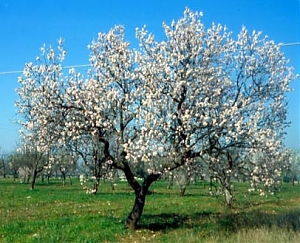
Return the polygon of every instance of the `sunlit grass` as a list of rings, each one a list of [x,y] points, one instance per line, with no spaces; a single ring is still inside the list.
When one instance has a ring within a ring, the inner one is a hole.
[[[284,185],[282,192],[276,195],[265,197],[247,193],[241,196],[238,192],[247,190],[244,184],[235,184],[236,196],[235,207],[231,209],[224,208],[222,202],[208,194],[208,186],[201,183],[188,187],[185,197],[179,197],[179,191],[175,188],[171,190],[167,189],[166,182],[161,181],[154,183],[151,189],[152,194],[147,197],[144,213],[140,221],[138,230],[134,231],[126,230],[124,226],[125,220],[133,205],[134,195],[128,186],[126,182],[118,182],[113,192],[109,184],[101,183],[99,195],[87,195],[77,181],[70,185],[63,187],[59,181],[53,181],[49,184],[38,183],[35,190],[29,190],[29,184],[21,184],[8,179],[0,179],[0,186],[0,242],[169,242],[276,242],[298,242],[300,237],[300,186]]]

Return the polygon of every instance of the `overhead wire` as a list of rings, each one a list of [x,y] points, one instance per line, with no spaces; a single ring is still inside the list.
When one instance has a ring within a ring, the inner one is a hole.
[[[62,67],[62,69],[74,68],[78,68],[87,67],[91,66],[91,64],[79,64],[77,65],[71,65]],[[24,72],[22,71],[2,71],[1,73],[0,71],[0,75],[17,74]],[[284,43],[278,44],[281,46],[293,46],[300,45],[300,42],[294,42],[292,43]]]
[[[296,42],[292,43],[288,43],[284,44],[284,43],[278,45],[283,46],[289,46],[300,45],[300,42]]]

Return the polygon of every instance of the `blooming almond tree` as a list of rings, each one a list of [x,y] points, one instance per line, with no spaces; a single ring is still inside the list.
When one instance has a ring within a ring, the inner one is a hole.
[[[42,152],[38,151],[34,144],[31,145],[28,143],[23,145],[20,149],[19,147],[17,153],[19,154],[18,158],[19,166],[18,171],[19,177],[24,179],[24,183],[26,180],[28,183],[31,178],[30,186],[30,190],[34,190],[36,182],[37,179],[39,174],[49,165],[49,160],[47,154],[46,154]]]
[[[102,142],[95,136],[87,136],[89,135],[84,136],[82,135],[78,141],[73,142],[69,142],[69,146],[71,151],[75,154],[79,155],[82,160],[84,164],[89,170],[90,174],[93,179],[94,183],[92,188],[86,187],[87,193],[97,194],[99,187],[100,183],[100,179],[108,179],[113,182],[113,177],[111,165],[105,163],[105,157],[103,153],[104,146]]]
[[[295,181],[299,181],[298,182],[299,185],[300,177],[300,151],[295,149],[290,149],[288,150],[287,150],[284,157],[284,161],[286,165],[286,167],[283,174],[283,180],[286,182],[291,182],[293,186],[295,185]]]
[[[135,200],[133,208],[126,221],[126,227],[135,229],[142,214],[148,189],[162,174],[196,161],[197,156],[206,162],[217,179],[222,183],[225,195],[229,195],[226,201],[231,205],[230,180],[232,173],[239,173],[244,168],[251,169],[252,162],[245,163],[246,158],[258,150],[268,154],[269,160],[255,160],[255,163],[263,163],[266,167],[280,153],[283,130],[287,126],[286,117],[287,104],[285,95],[294,76],[278,45],[254,32],[250,35],[244,26],[236,40],[226,28],[215,24],[206,29],[200,20],[202,14],[192,12],[187,8],[182,18],[170,25],[163,24],[166,40],[159,42],[155,41],[154,36],[148,33],[146,28],[137,29],[137,36],[140,41],[140,50],[129,50],[129,43],[124,40],[124,28],[120,26],[113,27],[108,33],[102,33],[89,45],[91,69],[85,78],[73,69],[64,78],[61,63],[65,53],[60,40],[58,49],[59,53],[55,55],[52,48],[40,58],[45,63],[26,64],[23,77],[19,78],[20,86],[18,91],[20,98],[17,104],[26,136],[33,134],[35,138],[39,137],[37,143],[43,151],[55,146],[62,146],[88,137],[99,142],[103,150],[100,162],[124,172],[129,184],[135,192]],[[142,182],[136,181],[133,168],[141,161],[144,166],[145,176]],[[268,177],[270,173],[260,169],[264,183],[273,183]],[[219,176],[225,173],[229,179]],[[249,177],[255,174],[249,173]]]

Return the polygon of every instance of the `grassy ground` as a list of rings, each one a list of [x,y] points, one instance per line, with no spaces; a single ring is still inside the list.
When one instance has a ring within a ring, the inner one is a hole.
[[[229,210],[223,207],[222,203],[214,197],[207,195],[208,187],[201,183],[188,187],[185,197],[179,197],[177,189],[167,190],[165,181],[156,182],[151,188],[152,194],[148,196],[144,212],[139,225],[139,229],[135,231],[126,230],[124,226],[125,220],[133,205],[134,195],[125,182],[118,183],[113,192],[108,184],[102,184],[98,195],[86,195],[77,181],[64,187],[57,181],[53,181],[49,184],[38,182],[35,190],[31,191],[28,184],[21,184],[10,179],[0,179],[0,242],[87,242],[164,242],[168,243],[175,242],[229,242],[284,242],[295,243],[300,241],[300,186],[283,185],[282,193],[274,196],[262,197],[255,194],[237,197],[234,208]],[[239,184],[235,186],[237,192],[246,190],[245,185]]]

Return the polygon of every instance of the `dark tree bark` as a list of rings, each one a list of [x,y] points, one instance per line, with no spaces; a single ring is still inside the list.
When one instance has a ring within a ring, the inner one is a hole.
[[[33,177],[31,183],[31,188],[29,189],[33,190],[35,186],[37,176],[38,174],[38,172],[35,168],[33,171]]]
[[[158,179],[160,175],[158,174],[149,174],[144,180],[143,184],[137,188],[135,190],[135,200],[134,205],[131,212],[130,213],[127,218],[125,226],[129,229],[136,229],[137,227],[138,222],[142,215],[147,195],[150,187],[152,183]]]
[[[183,197],[185,195],[186,187],[184,186],[185,187],[180,187],[180,196]]]
[[[5,159],[2,159],[2,166],[3,174],[3,178],[6,178],[6,168]]]
[[[65,171],[61,170],[61,177],[63,186],[65,186],[66,176],[66,175]]]
[[[128,229],[136,229],[137,225],[138,222],[142,214],[144,208],[146,197],[146,192],[141,190],[142,191],[136,192],[135,196],[135,200],[134,205],[130,213],[127,218],[125,225]]]

